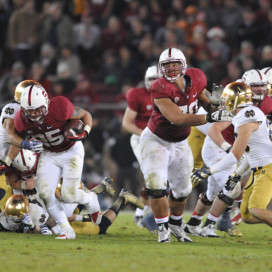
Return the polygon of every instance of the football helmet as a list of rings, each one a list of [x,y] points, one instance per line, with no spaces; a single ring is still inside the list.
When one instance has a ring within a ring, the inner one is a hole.
[[[33,85],[38,85],[42,86],[41,84],[34,80],[27,80],[20,82],[16,87],[15,91],[14,100],[18,103],[20,103],[20,99],[23,91],[26,87]]]
[[[18,194],[14,194],[16,195],[12,195],[7,201],[5,205],[5,211],[6,215],[15,219],[21,219],[23,215],[28,213],[30,209],[29,201],[24,195]]]
[[[15,158],[12,163],[13,167],[14,167],[20,172],[22,177],[26,177],[31,176],[35,174],[38,162],[38,154],[30,150],[22,149]]]
[[[228,109],[228,111],[232,111],[236,109],[237,108],[248,106],[253,104],[252,101],[252,92],[249,86],[242,82],[232,82],[225,87],[222,94],[222,101],[223,99],[222,105]]]
[[[265,67],[267,68],[263,68],[261,71],[265,73],[263,74],[265,74],[268,81],[268,95],[271,96],[272,94],[272,67]]]
[[[268,88],[268,81],[266,76],[264,72],[260,70],[255,69],[251,69],[251,70],[245,72],[242,77],[242,81],[251,88],[252,92],[252,99],[260,101],[264,99],[265,94],[267,94]]]
[[[145,77],[145,85],[146,89],[149,89],[153,81],[159,78],[160,76],[159,71],[157,65],[155,65],[148,67],[148,69],[146,70]]]
[[[166,78],[169,82],[174,83],[177,79],[181,77],[185,74],[187,66],[185,57],[181,50],[174,48],[168,48],[161,53],[159,60],[159,69],[162,76]],[[172,63],[178,63],[180,64],[176,67],[166,67],[166,65]]]
[[[21,98],[21,107],[25,117],[33,122],[37,122],[41,123],[48,112],[49,101],[47,93],[44,88],[40,85],[31,85],[26,87],[22,93]]]

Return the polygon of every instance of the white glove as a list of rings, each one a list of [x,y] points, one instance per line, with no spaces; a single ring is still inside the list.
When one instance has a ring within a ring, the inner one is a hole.
[[[52,235],[52,231],[47,227],[49,226],[43,225],[40,227],[40,231],[42,235]]]
[[[214,111],[216,112],[206,114],[206,121],[210,123],[215,122],[222,122],[226,121],[231,122],[232,118],[233,118],[233,114],[230,112],[226,110],[217,110],[219,111]]]
[[[23,223],[31,229],[34,229],[35,227],[35,225],[32,220],[29,214],[24,214],[22,218],[21,217],[21,222]]]
[[[205,93],[206,95],[209,99],[211,103],[213,108],[218,108],[220,105],[222,100],[222,95],[224,88],[222,85],[217,85],[214,83],[213,82],[212,90],[212,94],[208,92]]]

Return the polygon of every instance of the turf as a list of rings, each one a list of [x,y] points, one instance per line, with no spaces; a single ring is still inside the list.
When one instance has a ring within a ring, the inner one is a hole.
[[[210,238],[192,237],[195,243],[180,243],[173,237],[171,244],[158,244],[156,235],[150,233],[145,229],[140,229],[132,221],[133,213],[121,213],[115,222],[109,229],[107,235],[101,236],[96,235],[90,236],[78,235],[77,240],[56,240],[51,236],[9,233],[0,233],[0,272],[12,271],[27,272],[34,271],[54,272],[85,271],[113,272],[130,271],[183,271],[190,272],[198,271],[203,272],[232,271],[259,272],[272,271],[272,230],[268,226],[239,224],[239,228],[243,233],[243,237],[231,237],[222,232],[218,232],[222,238]]]

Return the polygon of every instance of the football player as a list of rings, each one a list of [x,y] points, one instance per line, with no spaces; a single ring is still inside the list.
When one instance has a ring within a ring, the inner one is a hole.
[[[228,121],[232,119],[227,111],[217,111],[213,112],[211,105],[211,101],[206,95],[206,78],[204,74],[201,70],[193,68],[188,70],[184,54],[179,49],[173,48],[169,48],[161,53],[159,61],[159,69],[162,77],[154,81],[150,87],[153,111],[147,126],[142,133],[140,137],[141,163],[141,169],[144,175],[146,185],[150,203],[158,229],[158,242],[162,243],[166,242],[170,242],[170,231],[179,241],[186,242],[184,241],[193,242],[185,233],[182,224],[182,216],[187,198],[191,191],[192,187],[190,180],[190,176],[193,166],[193,160],[192,153],[187,138],[190,133],[190,126],[195,126],[202,125],[208,122],[223,121]],[[198,110],[199,102],[208,113],[200,115],[195,114]],[[168,199],[166,197],[167,182],[169,183],[170,191]],[[168,219],[168,211],[170,207],[170,219]],[[210,96],[213,101],[214,97]]]
[[[213,201],[222,189],[228,176],[234,171],[236,166],[234,164],[233,166],[208,177],[208,187],[207,192],[200,197],[191,218],[188,222],[185,228],[185,232],[197,235],[211,237],[218,237],[214,230],[214,225],[219,218],[215,218],[213,212],[214,208],[219,209],[218,205],[226,210],[223,214],[221,219],[218,221],[217,228],[220,230],[228,232],[232,236],[241,236],[240,231],[234,228],[230,220],[230,211],[232,207],[232,203],[229,204],[216,201],[213,205]],[[213,124],[209,131],[209,134],[205,141],[203,150],[202,152],[203,158],[207,166],[210,166],[224,158],[231,149],[235,139],[234,136],[234,126],[229,122],[218,123]],[[246,83],[251,89],[253,93],[252,101],[254,105],[258,106],[267,115],[272,112],[272,100],[267,94],[268,91],[266,75],[261,71],[253,69],[253,70],[246,71],[242,77],[242,82]],[[209,220],[206,221],[202,230],[200,226],[201,220],[209,208],[211,209],[207,219],[211,219],[214,224],[210,224]],[[246,183],[249,176],[245,174],[243,178]]]
[[[63,209],[58,203],[55,195],[55,191],[59,180],[63,175],[62,197],[66,203],[75,202],[82,204],[89,210],[89,214],[93,214],[94,220],[100,220],[99,213],[100,209],[97,196],[85,192],[79,189],[81,179],[84,156],[84,148],[81,140],[86,139],[91,130],[92,122],[92,116],[88,111],[74,106],[68,99],[62,96],[53,97],[50,102],[46,91],[41,85],[33,84],[24,89],[21,96],[21,108],[16,114],[14,122],[16,130],[21,136],[27,135],[42,142],[44,150],[40,157],[37,169],[37,188],[41,197],[44,201],[48,212],[60,227],[62,231],[60,236],[55,239],[75,239],[76,237],[74,230],[70,225]],[[63,134],[66,123],[70,119],[82,119],[84,126],[83,132],[74,131],[74,136],[64,137]],[[11,143],[17,146],[23,146],[24,140],[21,138]],[[95,201],[98,205],[93,205]]]
[[[19,139],[15,130],[14,123],[15,113],[19,110],[20,106],[20,99],[23,89],[31,84],[40,84],[33,80],[26,80],[21,82],[17,85],[15,90],[14,101],[6,105],[2,110],[0,121],[0,183],[0,188],[4,191],[5,195],[0,202],[0,208],[2,211],[7,200],[12,194],[10,187],[6,183],[5,176],[3,175],[11,164],[13,160],[17,155],[20,150],[20,144],[18,148],[9,144]],[[40,142],[28,141],[24,144],[24,148],[39,152],[42,146]]]
[[[127,104],[128,104],[123,118],[122,123],[123,128],[132,134],[130,141],[132,149],[139,163],[140,163],[140,151],[139,146],[140,136],[143,130],[146,126],[152,112],[151,94],[149,89],[153,81],[159,78],[160,76],[157,65],[154,65],[147,68],[145,75],[145,88],[134,88],[130,89],[126,95]],[[142,226],[141,222],[144,214],[148,208],[148,200],[141,198],[145,204],[144,211],[138,208],[136,209],[134,219],[138,226]]]
[[[49,228],[44,224],[48,218],[48,213],[38,205],[29,202],[25,195],[20,194],[17,194],[10,196],[5,205],[5,209],[0,215],[0,231],[20,232],[27,233],[40,233],[42,228],[44,233],[46,232],[50,232]],[[38,220],[33,220],[33,218],[38,218]],[[36,215],[39,214],[39,217]]]
[[[246,185],[241,206],[241,212],[244,223],[254,223],[263,222],[272,227],[272,213],[266,208],[271,199],[272,193],[272,188],[269,181],[272,173],[271,165],[272,161],[271,152],[272,148],[271,137],[271,131],[264,113],[257,107],[253,106],[253,98],[256,97],[253,91],[248,86],[243,83],[234,82],[226,86],[223,93],[226,107],[233,112],[235,116],[232,122],[235,134],[238,135],[229,154],[225,156],[222,160],[212,165],[208,168],[200,170],[194,174],[194,179],[201,179],[215,173],[222,171],[239,161],[246,150],[246,156],[244,160],[235,172],[229,176],[222,191],[214,201],[213,206],[205,224],[208,227],[216,223],[219,216],[227,205],[232,204],[233,200],[240,194],[241,188],[239,181],[242,175],[249,166],[251,169],[251,175]],[[256,98],[261,98],[263,92],[259,91]]]

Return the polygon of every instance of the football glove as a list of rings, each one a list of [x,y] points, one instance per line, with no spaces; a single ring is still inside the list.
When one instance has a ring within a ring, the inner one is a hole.
[[[206,93],[206,95],[209,99],[211,103],[213,108],[218,108],[221,104],[222,95],[224,88],[222,85],[216,85],[216,83],[213,83],[212,90],[212,94]]]
[[[229,176],[227,181],[223,189],[223,193],[229,197],[233,199],[237,198],[239,195],[241,191],[241,187],[240,182],[241,176],[236,174],[237,173],[233,173],[233,174]]]
[[[71,129],[75,132],[73,134],[76,136],[67,136],[66,138],[71,140],[74,141],[83,141],[87,138],[89,133],[85,130],[84,129],[82,133],[78,133],[80,132],[74,129]]]
[[[191,179],[191,180],[193,187],[197,186],[198,184],[209,176],[211,175],[210,168],[205,167],[201,167],[203,168],[199,169],[193,173],[192,172]]]
[[[22,218],[21,217],[21,222],[27,226],[28,228],[29,226],[29,229],[33,230],[35,227],[35,225],[32,220],[29,214],[24,214]]]
[[[217,122],[222,122],[227,121],[231,122],[231,121],[233,117],[232,113],[226,110],[219,110],[214,112],[206,114],[206,121],[210,123]]]
[[[49,226],[43,225],[40,227],[40,231],[42,235],[52,235],[52,231],[47,227]]]
[[[8,168],[8,167],[5,162],[0,161],[0,175],[4,175]]]
[[[41,153],[43,150],[43,143],[41,141],[37,140],[29,140],[31,141],[24,140],[21,144],[21,148],[23,149],[27,149],[33,151],[37,153]]]

